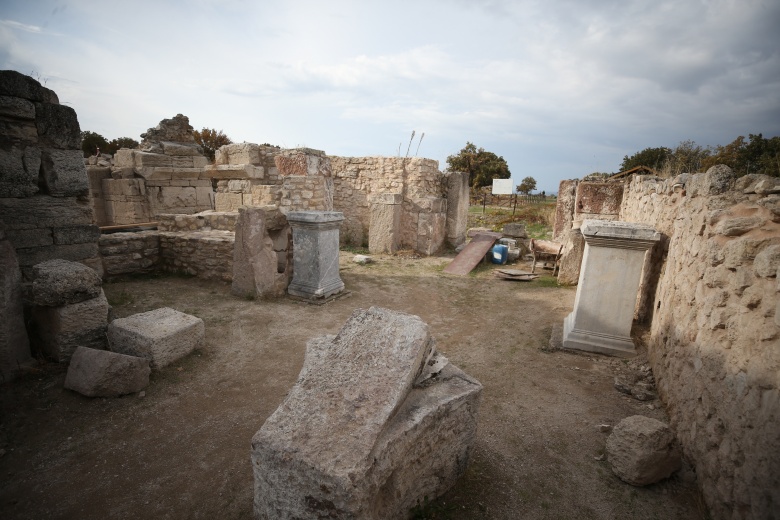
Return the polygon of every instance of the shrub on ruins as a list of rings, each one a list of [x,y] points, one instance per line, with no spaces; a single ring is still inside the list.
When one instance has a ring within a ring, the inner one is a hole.
[[[205,154],[213,162],[215,157],[215,153],[217,149],[224,145],[231,144],[234,142],[221,130],[211,129],[205,127],[200,131],[194,130],[193,134],[196,142],[203,148]]]
[[[768,139],[760,133],[756,135],[750,133],[747,139],[743,136],[739,136],[732,142],[723,146],[719,145],[715,148],[714,153],[705,159],[702,164],[704,170],[717,164],[724,164],[728,166],[739,176],[748,174],[759,173],[772,176],[780,176],[780,137],[776,136]]]
[[[128,137],[122,137],[113,139],[109,142],[108,147],[108,152],[106,153],[115,154],[119,150],[123,148],[136,149],[138,148],[140,143],[136,140]]]
[[[638,166],[645,166],[657,170],[661,169],[672,152],[672,150],[666,147],[658,147],[656,148],[648,147],[630,156],[625,155],[620,167],[620,171],[626,171],[634,168]]]
[[[471,142],[467,142],[466,146],[457,154],[448,156],[446,160],[450,171],[468,172],[469,176],[469,185],[473,188],[479,188],[485,186],[491,185],[493,179],[505,179],[510,178],[511,174],[506,161],[503,157],[499,156],[492,152],[486,151],[482,147],[478,148]]]

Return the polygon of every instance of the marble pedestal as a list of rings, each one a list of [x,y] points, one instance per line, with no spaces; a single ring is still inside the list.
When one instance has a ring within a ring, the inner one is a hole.
[[[580,229],[586,242],[573,311],[564,321],[563,347],[625,357],[630,357],[636,353],[630,334],[645,254],[660,238],[660,233],[646,225],[614,221],[584,220]]]
[[[339,293],[345,288],[339,274],[339,227],[344,218],[342,213],[329,211],[294,211],[287,214],[288,221],[292,229],[293,241],[293,279],[288,288],[288,294],[311,299],[324,298]]]

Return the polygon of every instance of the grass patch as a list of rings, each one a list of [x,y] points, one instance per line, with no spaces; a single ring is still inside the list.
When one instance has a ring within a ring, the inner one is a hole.
[[[352,254],[369,255],[369,251],[367,246],[356,246],[349,244],[345,244],[340,247],[340,251],[350,253]]]
[[[557,278],[549,275],[543,275],[537,279],[532,282],[540,287],[559,287],[558,283]]]

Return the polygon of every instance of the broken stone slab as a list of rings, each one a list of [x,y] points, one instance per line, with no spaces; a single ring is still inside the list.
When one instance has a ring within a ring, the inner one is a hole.
[[[240,207],[236,226],[235,241],[233,252],[233,272],[231,286],[231,292],[236,295],[249,298],[260,297],[278,297],[284,295],[290,282],[292,267],[290,255],[292,237],[290,228],[284,216],[275,205],[264,207]]]
[[[108,351],[92,349],[80,346],[74,352],[69,365],[65,381],[64,387],[89,397],[116,397],[127,394],[141,391],[148,386],[150,370],[149,361],[144,358],[126,355]]]
[[[102,280],[96,271],[80,263],[61,259],[54,259],[33,265],[32,298],[35,305],[53,307],[76,303],[99,297],[102,293]]]
[[[149,360],[151,368],[160,369],[204,345],[205,337],[205,327],[202,319],[168,308],[161,308],[113,320],[108,327],[108,342],[111,351],[145,358]]]
[[[59,362],[67,362],[77,347],[82,346],[98,349],[106,349],[106,330],[110,307],[101,288],[99,296],[76,303],[57,306],[34,306],[31,311],[35,332],[34,343],[44,355]]]
[[[606,443],[608,459],[613,471],[621,480],[636,486],[642,486],[654,483],[666,478],[679,469],[681,465],[681,454],[673,433],[665,423],[645,416],[636,415],[624,419],[614,427]]]
[[[305,361],[297,382],[284,401],[252,439],[252,460],[255,482],[255,517],[264,519],[327,518],[391,519],[408,517],[410,509],[427,497],[432,499],[446,491],[465,470],[474,438],[481,384],[436,354],[427,325],[416,316],[374,307],[367,310],[356,310],[337,335],[315,338],[308,343]]]

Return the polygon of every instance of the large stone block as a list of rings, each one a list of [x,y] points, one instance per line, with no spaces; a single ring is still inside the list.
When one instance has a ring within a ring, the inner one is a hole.
[[[417,317],[380,308],[355,311],[338,335],[315,338],[308,343],[305,361],[298,380],[286,398],[252,439],[252,460],[255,482],[255,517],[261,519],[326,518],[375,520],[405,518],[416,504],[444,493],[466,469],[475,433],[481,385],[437,354],[427,325]]]
[[[287,217],[293,230],[293,248],[294,256],[293,279],[288,288],[288,292],[292,295],[307,298],[326,298],[344,290],[344,284],[339,275],[339,227],[344,218],[342,213],[325,211],[295,211],[287,213]]]
[[[468,172],[450,172],[447,177],[447,240],[451,247],[455,247],[465,242],[465,235],[468,224],[469,193]]]
[[[245,164],[260,165],[262,162],[261,150],[259,145],[251,143],[235,143],[220,147],[215,154],[215,164],[220,165],[238,165]]]
[[[24,322],[21,278],[21,274],[13,245],[2,236],[2,223],[0,223],[0,315],[3,319],[0,319],[0,377],[4,382],[12,379],[18,368],[31,360],[29,341]]]
[[[0,147],[0,197],[27,197],[39,192],[38,180],[41,161],[41,151],[38,147],[29,146],[22,148],[15,146],[9,147]]]
[[[202,148],[196,143],[183,143],[167,141],[162,141],[161,144],[164,154],[171,156],[202,156]]]
[[[54,259],[33,266],[32,294],[33,304],[41,306],[58,306],[75,303],[99,297],[102,293],[102,281],[94,270],[80,263],[61,259]]]
[[[35,107],[33,103],[27,100],[18,97],[10,96],[0,95],[0,116],[9,117],[14,119],[31,120],[35,120]]]
[[[291,232],[288,225],[276,226],[272,237],[270,228],[280,216],[285,218],[276,207],[262,208],[240,207],[233,253],[233,273],[231,289],[232,293],[240,296],[249,297],[284,296],[290,280],[292,267],[288,257],[291,246]]]
[[[115,397],[140,391],[148,386],[150,370],[149,361],[144,358],[126,355],[103,350],[92,349],[79,346],[73,353],[65,380],[64,387],[90,397]]]
[[[205,339],[205,327],[202,319],[168,308],[158,309],[114,320],[108,327],[108,338],[111,351],[147,358],[152,369],[159,369],[203,346]]]
[[[55,228],[52,231],[54,243],[60,245],[91,243],[97,243],[100,237],[100,229],[95,225],[89,225],[87,226],[74,226]]]
[[[399,250],[402,206],[400,203],[386,203],[384,199],[375,200],[370,207],[369,244],[369,251],[374,254],[385,253],[392,254]]]
[[[86,194],[89,188],[89,184],[81,150],[70,150],[44,149],[41,156],[42,178],[47,193],[54,196],[77,196]]]
[[[0,95],[22,98],[30,101],[56,104],[59,103],[57,96],[53,91],[40,85],[40,83],[31,77],[12,70],[4,70],[0,72]]]
[[[580,182],[576,188],[575,213],[575,220],[581,220],[585,219],[576,217],[581,214],[594,215],[619,215],[623,196],[624,185],[620,183]]]
[[[34,342],[43,354],[59,362],[67,362],[78,346],[100,349],[106,349],[106,331],[109,308],[108,303],[101,288],[99,297],[77,303],[53,307],[35,306],[32,310],[32,315],[36,336]]]
[[[606,446],[608,459],[614,473],[622,480],[633,485],[642,486],[654,483],[668,477],[681,467],[681,453],[675,441],[674,435],[667,425],[658,420],[643,416],[635,415],[622,420],[617,424],[608,438]]]
[[[75,150],[81,152],[81,138],[80,129],[75,110],[68,106],[46,103],[36,103],[36,124],[40,146],[66,150]]]

